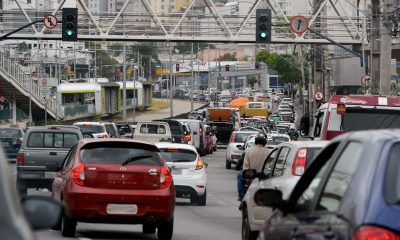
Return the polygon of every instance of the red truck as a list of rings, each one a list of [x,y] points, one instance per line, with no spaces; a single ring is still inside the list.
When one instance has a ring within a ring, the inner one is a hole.
[[[320,106],[315,117],[315,122],[310,136],[315,140],[329,140],[341,134],[351,131],[377,129],[400,128],[400,97],[394,96],[382,96],[360,95],[335,95],[326,103]],[[304,132],[307,132],[307,129],[300,129]]]

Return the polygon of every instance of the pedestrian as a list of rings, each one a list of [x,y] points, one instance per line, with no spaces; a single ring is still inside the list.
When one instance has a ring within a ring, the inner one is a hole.
[[[254,169],[258,172],[261,172],[264,162],[267,158],[271,151],[267,148],[265,146],[267,142],[265,134],[258,134],[255,138],[255,145],[246,150],[244,154],[242,170],[237,173],[237,179],[238,201],[241,201],[245,195],[246,191],[244,184],[243,171],[250,169]],[[237,168],[240,168],[241,160],[239,160],[238,163]]]

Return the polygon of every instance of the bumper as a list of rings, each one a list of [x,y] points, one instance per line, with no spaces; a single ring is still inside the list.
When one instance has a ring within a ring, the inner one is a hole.
[[[26,172],[20,173],[22,172],[18,172],[17,175],[17,180],[22,183],[28,188],[46,188],[51,189],[52,185],[56,172],[31,172],[33,173]]]
[[[226,159],[228,162],[236,164],[241,156],[241,152],[240,154],[238,153],[231,153],[233,154],[228,154],[226,158]]]
[[[177,198],[178,197],[184,197],[184,199],[187,194],[192,195],[194,194],[198,196],[202,196],[205,192],[207,183],[206,176],[201,174],[197,174],[190,178],[181,178],[174,176],[175,190]]]
[[[174,188],[172,185],[169,187],[164,189],[142,190],[112,189],[99,189],[77,186],[71,186],[73,190],[64,195],[64,200],[66,208],[66,213],[72,218],[78,221],[87,222],[110,223],[143,223],[157,221],[170,221],[173,217],[175,203]],[[137,205],[137,213],[132,215],[110,214],[107,213],[107,208],[108,204],[133,204]]]

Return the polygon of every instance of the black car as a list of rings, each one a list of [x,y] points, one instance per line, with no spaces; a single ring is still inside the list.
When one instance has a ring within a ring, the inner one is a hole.
[[[164,120],[155,120],[153,121],[158,121],[167,122],[169,125],[171,131],[172,137],[172,142],[175,143],[180,143],[187,144],[188,142],[186,138],[186,133],[182,123],[176,120],[166,119],[162,119]]]
[[[267,221],[260,232],[259,239],[356,239],[400,239],[400,149],[400,130],[381,130],[353,132],[337,137],[315,158],[295,187],[290,197],[287,201],[282,200],[282,193],[277,189],[262,189],[255,193],[255,201],[259,205],[276,209]],[[246,177],[252,171],[243,173]]]
[[[0,129],[0,142],[4,149],[8,159],[16,159],[18,153],[20,149],[23,138],[25,134],[23,130],[20,128],[7,127],[3,127],[1,128]]]
[[[130,124],[126,123],[116,123],[117,129],[118,127],[119,134],[121,138],[126,138],[131,139],[133,138],[134,130],[131,126]]]

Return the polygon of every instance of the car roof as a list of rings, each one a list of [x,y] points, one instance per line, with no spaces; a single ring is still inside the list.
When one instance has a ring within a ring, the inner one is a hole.
[[[380,129],[378,130],[373,130],[355,131],[343,134],[338,136],[333,139],[338,140],[343,140],[348,138],[360,140],[358,141],[363,142],[384,141],[388,140],[397,141],[400,139],[400,129]]]
[[[233,133],[239,134],[244,133],[252,133],[257,134],[260,132],[258,131],[234,131]]]
[[[137,140],[128,139],[120,138],[105,138],[107,139],[101,138],[84,138],[79,141],[83,143],[84,144],[100,142],[119,142],[134,143],[150,145],[155,146],[154,144],[149,142]]]
[[[181,149],[192,150],[196,152],[196,148],[194,146],[187,144],[172,143],[162,142],[158,142],[154,144],[159,148],[176,148]]]
[[[279,146],[284,145],[288,146],[288,145],[292,146],[296,148],[305,147],[321,147],[321,148],[326,146],[330,141],[291,141],[289,142],[284,142],[280,144],[279,145]]]
[[[72,125],[81,125],[85,124],[100,125],[104,125],[104,123],[102,122],[93,122],[88,121],[84,122],[76,122]]]

